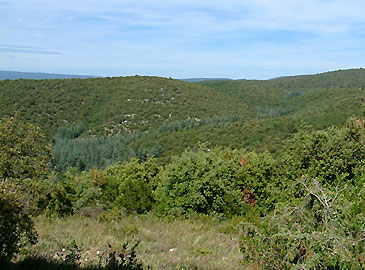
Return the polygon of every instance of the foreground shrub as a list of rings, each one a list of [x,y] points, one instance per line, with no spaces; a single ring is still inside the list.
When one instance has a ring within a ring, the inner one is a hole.
[[[69,172],[62,174],[55,175],[49,179],[47,194],[48,202],[46,209],[47,216],[57,217],[61,217],[78,213],[83,213],[86,215],[93,215],[94,210],[99,213],[101,209],[110,207],[112,203],[111,199],[115,200],[117,186],[113,184],[112,179],[106,175],[103,171],[95,170],[88,172],[83,172],[80,174]],[[110,187],[111,184],[114,187]]]
[[[74,209],[72,205],[75,200],[75,192],[74,187],[71,182],[67,179],[63,179],[55,183],[49,183],[48,190],[47,198],[48,202],[46,208],[46,215],[49,217],[62,217],[74,214]]]
[[[364,120],[354,118],[349,120],[346,126],[340,128],[336,127],[332,127],[325,130],[313,131],[309,131],[305,125],[288,143],[281,159],[282,169],[281,173],[288,179],[294,181],[303,175],[314,178],[318,177],[326,187],[341,185],[352,180],[359,169],[365,167],[365,147]]]
[[[6,263],[1,265],[4,269],[13,270],[32,270],[37,269],[82,270],[137,270],[150,269],[150,267],[145,265],[137,258],[136,247],[138,246],[138,242],[133,245],[127,243],[123,244],[120,249],[116,249],[109,244],[103,251],[99,252],[94,262],[93,259],[88,253],[83,252],[81,248],[73,240],[73,245],[70,247],[63,248],[62,251],[56,253],[52,258],[48,257],[34,256],[25,258],[24,260],[14,263]]]
[[[15,255],[25,244],[30,243],[34,244],[36,240],[36,234],[33,223],[29,215],[24,210],[22,203],[22,195],[19,191],[19,188],[13,183],[7,183],[0,180],[0,264],[6,261],[10,261]]]
[[[44,144],[45,137],[39,130],[39,128],[28,123],[21,122],[16,116],[3,118],[0,122],[0,179],[17,179],[22,180],[27,178],[32,179],[38,179],[43,177],[48,172],[48,168],[50,155],[50,148]]]
[[[179,156],[162,171],[160,175],[160,184],[156,191],[155,196],[158,201],[158,211],[161,213],[175,215],[183,215],[191,211],[204,214],[223,214],[227,216],[244,213],[247,206],[242,197],[242,191],[237,180],[236,175],[240,167],[239,160],[239,152],[217,148],[210,151],[186,152]]]
[[[15,117],[5,117],[0,122],[0,262],[11,260],[16,254],[27,242],[34,243],[36,239],[36,235],[30,215],[34,209],[35,203],[40,193],[38,188],[38,184],[43,178],[48,169],[49,153],[49,148],[43,144],[44,135],[39,132],[39,128],[27,123],[21,122]]]
[[[245,200],[249,203],[259,208],[262,213],[267,212],[268,210],[273,208],[276,198],[275,192],[276,186],[276,179],[275,175],[276,171],[276,163],[273,157],[267,152],[260,153],[250,152],[241,157],[241,166],[237,174],[237,178],[241,187],[244,191]]]
[[[154,159],[150,158],[144,162],[140,162],[134,158],[130,160],[130,161],[108,167],[105,172],[109,177],[114,178],[114,182],[119,184],[117,197],[115,199],[114,206],[123,209],[129,213],[138,213],[138,214],[147,212],[151,210],[155,201],[152,193],[156,186],[156,182],[155,178],[159,171],[159,168]]]
[[[358,204],[365,201],[364,180],[351,190],[338,190],[332,192],[322,187],[317,180],[309,181],[304,179],[302,183],[305,188],[306,197],[288,204],[277,206],[273,214],[265,217],[257,224],[244,223],[243,227],[244,233],[241,240],[241,248],[245,265],[258,269],[361,269],[365,268],[364,257],[364,237],[363,208]]]

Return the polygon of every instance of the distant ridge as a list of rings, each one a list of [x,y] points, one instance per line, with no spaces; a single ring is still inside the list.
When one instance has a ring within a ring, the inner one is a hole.
[[[181,81],[190,82],[200,82],[207,81],[222,80],[231,80],[233,79],[225,78],[189,78],[185,79],[180,79]]]
[[[101,76],[85,75],[74,75],[62,74],[42,73],[28,72],[8,71],[1,71],[0,69],[0,80],[11,79],[11,80],[20,79],[34,79],[38,80],[43,79],[64,79],[79,78],[83,79],[100,77]]]

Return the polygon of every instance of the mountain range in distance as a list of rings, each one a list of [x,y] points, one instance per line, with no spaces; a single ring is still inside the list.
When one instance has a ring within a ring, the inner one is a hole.
[[[0,70],[0,80],[11,79],[9,80],[24,79],[33,79],[37,80],[46,79],[73,79],[77,78],[79,79],[96,78],[100,78],[104,76],[90,75],[81,75],[59,74],[49,73],[35,72],[31,72],[9,71],[4,71]],[[181,81],[190,82],[201,82],[205,81],[222,80],[231,80],[233,79],[225,78],[188,78],[184,79],[180,79]]]
[[[211,81],[227,80],[232,80],[234,79],[226,78],[189,78],[185,79],[179,79],[186,82],[196,82]]]
[[[80,79],[95,78],[100,77],[102,76],[88,75],[79,75],[59,74],[45,73],[33,72],[29,72],[9,71],[1,71],[0,69],[0,80],[11,79],[9,80],[24,79],[34,79],[38,80],[45,79],[73,79],[77,78]]]

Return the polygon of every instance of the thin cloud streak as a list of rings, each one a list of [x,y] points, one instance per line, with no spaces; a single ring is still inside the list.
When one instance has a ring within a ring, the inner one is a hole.
[[[30,50],[22,49],[16,49],[4,48],[0,48],[0,52],[7,52],[18,53],[35,54],[55,55],[62,55],[62,54],[57,52],[43,51]]]

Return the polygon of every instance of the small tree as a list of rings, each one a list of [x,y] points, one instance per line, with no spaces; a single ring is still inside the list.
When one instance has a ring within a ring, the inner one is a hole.
[[[17,187],[14,183],[6,183],[2,180],[0,183],[0,264],[6,261],[10,261],[15,254],[28,242],[35,243],[36,239],[36,233],[31,219],[28,214],[24,210],[22,204],[22,195]]]
[[[43,144],[44,136],[40,133],[38,128],[30,124],[21,122],[15,117],[7,117],[0,120],[0,261],[5,261],[9,260],[15,255],[25,242],[22,240],[27,239],[33,243],[36,239],[33,224],[29,215],[29,205],[37,193],[38,186],[36,182],[39,179],[47,172],[49,156],[49,148]]]
[[[50,154],[50,148],[44,144],[45,136],[40,132],[39,128],[28,123],[25,123],[18,120],[17,115],[14,117],[7,117],[2,119],[0,123],[0,179],[4,180],[15,179],[23,180],[27,178],[34,179],[38,179],[47,173]]]
[[[155,196],[158,201],[158,210],[162,213],[172,215],[183,215],[191,211],[204,214],[222,214],[228,216],[240,214],[247,210],[247,206],[242,197],[242,191],[237,180],[236,175],[240,168],[239,159],[239,152],[227,149],[217,148],[212,150],[193,152],[185,152],[174,160],[171,164],[167,165],[161,173],[159,186],[156,191]]]
[[[115,201],[115,206],[123,208],[130,213],[136,212],[137,213],[144,213],[150,211],[154,203],[153,192],[156,186],[155,178],[159,171],[159,168],[152,157],[143,162],[139,162],[139,160],[132,158],[130,161],[113,165],[105,169],[106,174],[111,177],[116,179],[119,184],[118,191],[118,196]]]
[[[348,181],[353,179],[358,170],[365,166],[365,151],[364,120],[357,118],[351,118],[345,127],[331,127],[325,130],[309,131],[307,126],[302,126],[301,130],[289,141],[283,154],[281,159],[282,169],[282,174],[290,180],[294,181],[303,175],[321,180],[323,185],[335,187],[339,184],[344,184]]]

